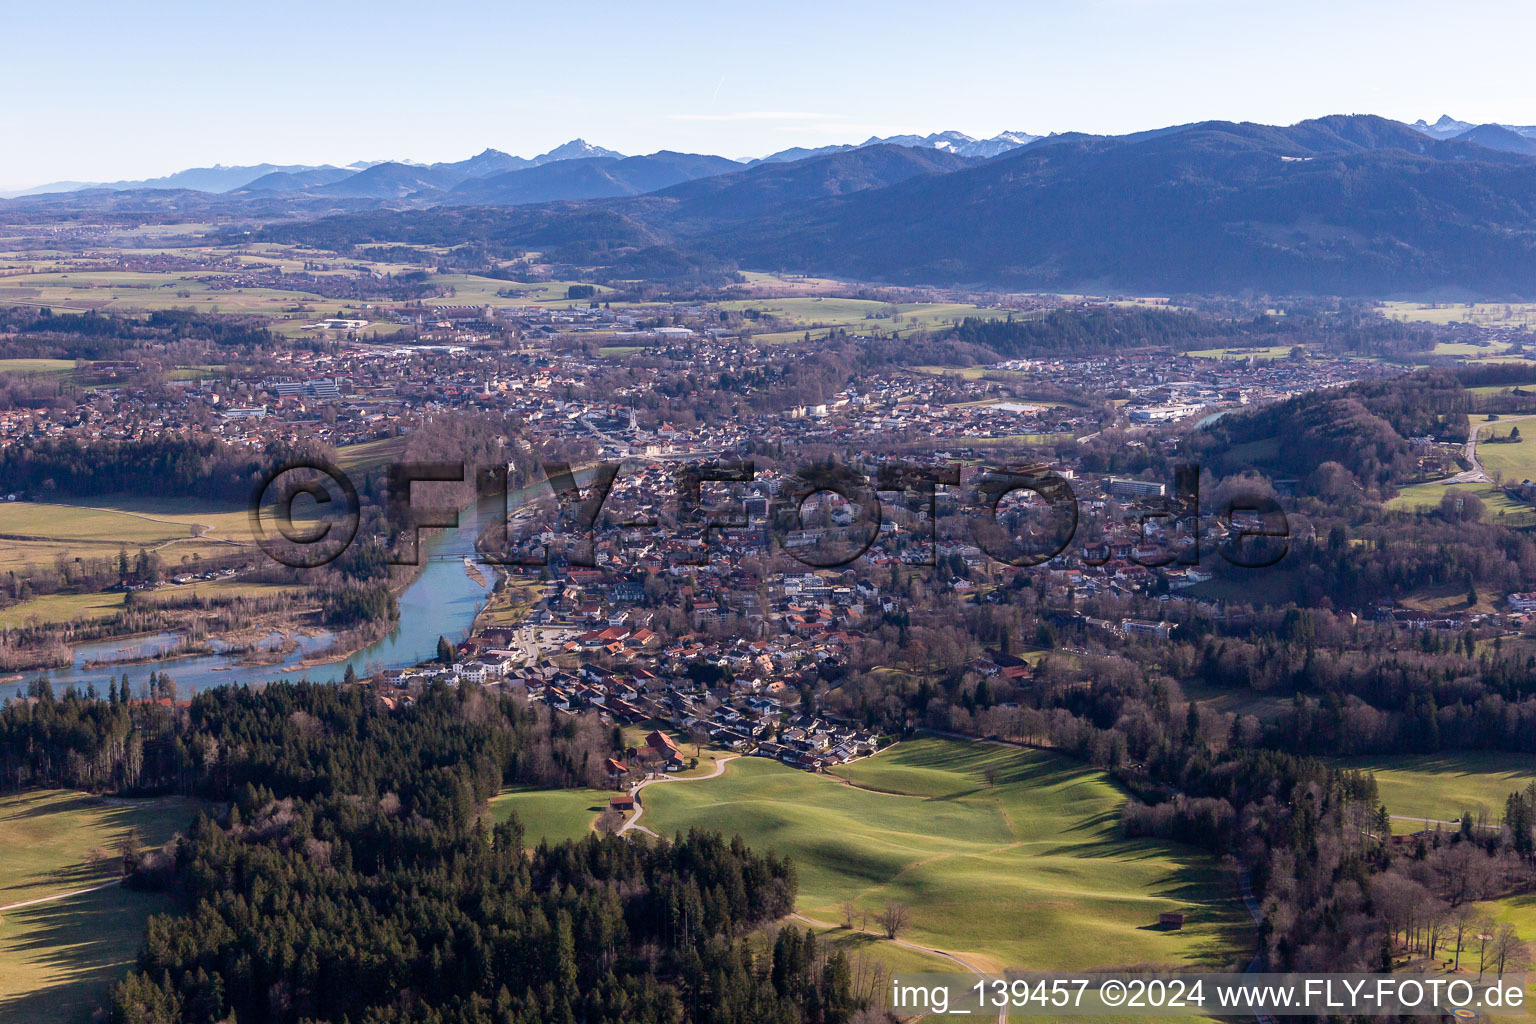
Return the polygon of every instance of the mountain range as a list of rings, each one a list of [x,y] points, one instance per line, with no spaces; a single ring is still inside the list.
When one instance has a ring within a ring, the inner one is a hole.
[[[862,143],[811,148],[794,147],[746,163],[786,162],[884,144],[923,149],[935,149],[959,156],[989,158],[1033,142],[1041,137],[1018,131],[1003,132],[991,138],[979,140],[959,132],[945,131],[924,136],[904,135],[871,138]]]
[[[1337,115],[1283,126],[1211,121],[1114,136],[1067,133],[1034,138],[991,156],[963,152],[951,133],[831,148],[806,156],[779,154],[747,165],[715,156],[666,152],[626,158],[578,140],[531,161],[489,149],[465,161],[424,165],[390,161],[361,168],[269,169],[244,185],[220,194],[158,186],[134,190],[96,189],[0,202],[0,214],[28,220],[66,209],[235,223],[273,240],[306,241],[329,248],[397,241],[442,244],[479,241],[489,253],[536,249],[582,273],[614,280],[656,275],[679,280],[738,267],[907,284],[1152,294],[1253,292],[1536,298],[1536,129],[1440,121],[1413,125],[1368,115]]]
[[[108,182],[58,181],[19,191],[0,192],[0,200],[96,189],[117,191],[184,189],[209,193],[314,192],[338,197],[396,199],[417,195],[429,200],[465,181],[567,161],[599,159],[623,160],[625,155],[578,138],[530,159],[489,148],[466,160],[423,164],[412,161],[359,161],[341,168],[330,165],[258,165],[192,168],[154,179]],[[983,141],[949,130],[924,136],[908,135],[869,139],[860,144],[782,150],[757,160],[731,160],[722,157],[692,156],[692,170],[707,169],[710,174],[766,162],[785,162],[883,144],[938,150],[968,157],[991,157],[1039,138],[1023,132],[1007,132]],[[649,170],[633,165],[619,171],[614,182],[604,184],[593,167],[572,171],[570,195],[559,195],[558,174],[545,179],[549,186],[529,186],[528,193],[548,198],[586,198],[626,194],[658,188],[699,174],[661,181]],[[670,165],[681,170],[680,155],[664,151],[655,155],[658,165]],[[521,190],[512,187],[507,195],[521,195]]]
[[[526,159],[491,148],[462,161],[423,164],[412,161],[357,161],[346,166],[261,164],[191,168],[158,178],[109,182],[56,181],[20,191],[0,192],[0,200],[96,189],[117,191],[183,189],[212,193],[309,193],[362,199],[400,199],[413,196],[437,202],[463,182],[570,160],[624,159],[624,155],[577,138],[538,156]],[[785,163],[883,145],[935,150],[960,157],[988,159],[1048,138],[1012,130],[983,140],[955,131],[943,131],[924,136],[912,134],[870,138],[861,143],[808,148],[792,147],[755,159],[730,160],[693,154],[691,170],[708,169],[712,174],[767,163]],[[529,179],[525,187],[503,189],[506,199],[484,198],[491,202],[534,202],[560,198],[594,198],[634,193],[637,183],[628,179],[640,166],[632,165],[611,182],[602,182],[595,167],[570,171],[571,189],[561,189],[558,175]],[[1408,127],[1437,140],[1462,139],[1493,149],[1536,155],[1536,126],[1475,124],[1442,115],[1434,124],[1421,119]],[[703,175],[687,173],[666,182],[647,171],[638,171],[639,192]],[[681,171],[677,154],[665,151],[653,155]],[[459,190],[460,198],[476,193],[473,188]],[[496,189],[482,191],[482,198],[496,195]]]
[[[1519,126],[1504,124],[1486,124],[1480,125],[1452,118],[1448,115],[1443,115],[1432,124],[1420,119],[1409,126],[1423,133],[1439,139],[1447,139],[1465,136],[1467,132],[1477,128],[1497,127],[1528,138],[1536,138],[1536,126]]]
[[[1341,115],[1282,127],[1226,122],[1207,122],[1118,137],[1061,134],[975,165],[770,211],[742,225],[717,220],[688,241],[700,250],[758,267],[903,283],[963,284],[1056,290],[1321,292],[1331,294],[1388,294],[1462,288],[1490,294],[1536,295],[1536,159],[1457,138],[1437,140],[1386,118]],[[693,221],[685,207],[664,220],[685,230]]]

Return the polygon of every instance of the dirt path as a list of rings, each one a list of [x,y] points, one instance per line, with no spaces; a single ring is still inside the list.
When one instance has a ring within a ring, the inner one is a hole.
[[[165,519],[147,514],[118,509],[84,505],[68,505],[59,503],[31,502],[40,506],[92,511],[127,516],[154,523],[178,527],[185,529],[199,529],[205,532],[194,536],[205,536],[215,531],[213,524],[194,523]]]
[[[241,546],[240,542],[228,537],[220,537],[214,524],[177,521],[159,518],[151,515],[124,510],[81,505],[66,505],[58,503],[34,502],[30,504],[48,507],[88,510],[98,512],[132,517],[144,521],[191,531],[191,536],[171,538],[146,549],[157,552],[174,544],[197,540],[207,540],[222,544]],[[42,541],[56,541],[56,538],[36,537],[31,539]]]
[[[882,941],[889,942],[898,947],[944,959],[956,965],[965,971],[984,979],[989,974],[979,966],[956,954],[896,938],[889,938],[882,932],[865,929],[848,929],[860,934],[870,935]],[[835,929],[843,926],[813,919],[797,912],[789,916],[814,928]],[[1006,1012],[1000,1012],[998,1018],[999,1022],[1004,1022],[1008,1019]]]
[[[6,906],[0,907],[1,913],[56,901],[105,889],[122,884],[122,879],[121,878],[91,887],[20,902]]]
[[[881,940],[912,951],[928,954],[950,961],[968,972],[981,976],[989,973],[979,966],[966,960],[959,955],[897,938],[893,939],[887,938],[883,932],[866,929],[848,929],[854,932],[873,936]],[[835,929],[843,926],[810,918],[797,912],[790,916],[812,927],[828,929]]]
[[[1397,815],[1389,815],[1394,820],[1420,823],[1425,826],[1425,830],[1429,830],[1430,826],[1445,826],[1451,829],[1456,830],[1461,828],[1461,821],[1447,820],[1415,816]],[[1472,827],[1490,831],[1498,831],[1500,826],[1486,825],[1475,825]]]

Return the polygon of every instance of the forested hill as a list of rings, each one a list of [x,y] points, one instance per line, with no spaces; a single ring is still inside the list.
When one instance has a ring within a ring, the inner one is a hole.
[[[1287,128],[1214,122],[1117,138],[1071,136],[1041,141],[978,166],[791,210],[710,236],[704,244],[751,267],[762,266],[896,282],[979,283],[1025,288],[1233,292],[1248,289],[1339,294],[1392,293],[1448,286],[1525,296],[1536,292],[1536,160],[1460,142],[1437,142],[1382,118],[1352,117],[1306,122]]]
[[[1380,494],[1410,476],[1414,467],[1409,438],[1420,435],[1455,441],[1466,439],[1468,398],[1460,380],[1449,372],[1423,371],[1411,375],[1309,393],[1252,411],[1226,415],[1190,438],[1190,450],[1215,472],[1226,474],[1254,469],[1271,478],[1310,478],[1331,463],[1343,467],[1363,489]]]
[[[210,1024],[221,1021],[455,1021],[503,1024],[846,1024],[857,1010],[848,963],[840,952],[819,949],[812,933],[783,928],[768,948],[748,948],[745,933],[775,922],[793,909],[797,881],[792,864],[713,834],[693,833],[670,843],[607,837],[528,850],[516,820],[490,828],[481,816],[485,801],[505,784],[576,785],[598,781],[618,736],[594,716],[566,717],[470,685],[428,688],[414,707],[390,711],[366,688],[274,683],[259,691],[230,687],[200,693],[183,713],[165,703],[133,700],[113,683],[105,700],[35,687],[34,698],[0,707],[0,785],[43,784],[122,792],[178,790],[216,799],[230,808],[219,822],[202,816],[165,849],[124,852],[130,886],[168,890],[177,912],[152,919],[133,973],[113,990],[107,1018],[116,1024]]]

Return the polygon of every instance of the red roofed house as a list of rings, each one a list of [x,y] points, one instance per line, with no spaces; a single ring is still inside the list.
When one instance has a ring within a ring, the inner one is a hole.
[[[668,736],[656,729],[647,738],[647,746],[650,752],[661,760],[666,767],[679,768],[683,766],[683,759],[675,743]]]

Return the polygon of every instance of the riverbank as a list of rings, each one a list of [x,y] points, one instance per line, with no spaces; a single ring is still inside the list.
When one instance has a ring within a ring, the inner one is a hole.
[[[481,572],[481,583],[464,570],[465,559],[478,556],[476,543],[484,528],[504,520],[509,503],[520,509],[532,503],[535,487],[515,491],[510,502],[500,496],[479,500],[462,516],[459,528],[422,531],[419,562],[390,581],[397,591],[398,619],[366,635],[352,633],[339,636],[324,631],[303,635],[308,623],[290,621],[296,646],[281,658],[262,665],[234,664],[219,652],[156,661],[158,671],[169,674],[183,694],[221,685],[257,684],[298,674],[321,681],[341,681],[350,667],[358,677],[389,669],[411,667],[435,657],[439,636],[455,643],[465,638],[481,619],[501,572]],[[73,656],[65,667],[48,669],[54,687],[95,685],[100,691],[123,672],[122,666],[89,668],[84,662],[112,658],[123,638],[97,632],[91,643],[73,643]],[[175,642],[174,634],[192,623],[157,620],[153,625]],[[0,700],[21,693],[29,676],[0,685]],[[591,473],[578,472],[578,484],[586,485]]]

